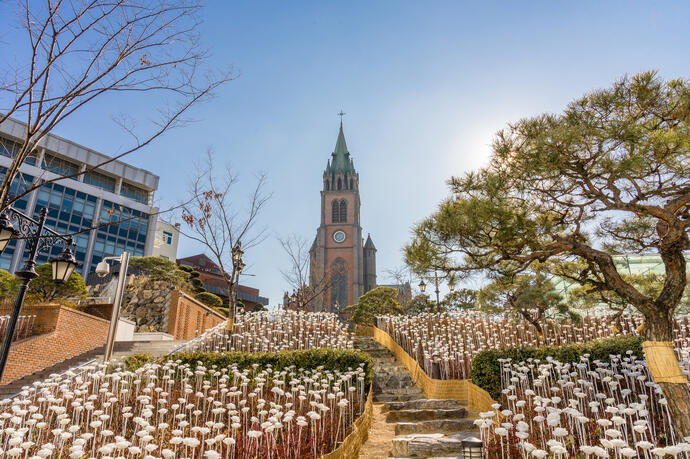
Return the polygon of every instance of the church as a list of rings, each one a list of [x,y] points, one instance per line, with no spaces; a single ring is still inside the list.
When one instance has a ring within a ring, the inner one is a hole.
[[[359,178],[345,140],[341,115],[339,132],[334,150],[323,174],[323,186],[321,192],[320,224],[313,244],[310,250],[310,285],[315,292],[319,292],[319,298],[310,309],[318,311],[341,313],[346,306],[356,303],[361,295],[376,287],[376,249],[370,235],[364,241],[360,224],[360,207]]]

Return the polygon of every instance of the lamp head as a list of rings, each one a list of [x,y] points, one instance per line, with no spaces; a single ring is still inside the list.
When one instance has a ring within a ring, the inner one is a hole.
[[[60,255],[50,260],[52,267],[53,280],[60,283],[67,283],[78,264],[70,247],[68,244]]]
[[[18,232],[11,223],[7,214],[3,212],[0,216],[0,255],[2,253],[12,238],[16,236]]]

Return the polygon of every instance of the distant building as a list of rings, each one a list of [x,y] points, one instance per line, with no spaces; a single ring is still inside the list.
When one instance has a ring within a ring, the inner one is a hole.
[[[12,206],[36,219],[42,207],[47,209],[46,226],[61,233],[74,233],[111,222],[115,222],[75,236],[76,246],[75,255],[80,264],[78,271],[85,274],[93,270],[103,257],[120,255],[125,250],[134,256],[147,256],[152,254],[154,243],[154,231],[158,209],[153,206],[153,197],[159,182],[159,177],[147,171],[116,160],[76,177],[47,184],[15,202]],[[107,161],[110,157],[49,133],[40,143],[35,153],[22,164],[20,171],[12,186],[12,191],[16,196],[34,183],[70,175]],[[0,124],[0,179],[5,174],[19,148],[27,125],[19,121],[9,119]],[[11,241],[0,257],[0,268],[13,272],[23,266],[25,241]],[[63,250],[59,244],[50,251],[42,251],[37,257],[38,264],[43,264]]]
[[[177,258],[177,253],[180,231],[180,223],[172,224],[159,220],[156,222],[155,233],[155,238],[152,255],[161,257],[168,260],[175,261]]]
[[[181,266],[187,266],[200,273],[199,278],[206,290],[222,298],[225,305],[228,303],[228,291],[226,282],[222,272],[216,263],[203,253],[189,257],[183,258],[177,260],[177,264]],[[259,295],[259,289],[254,288],[242,285],[238,285],[237,290],[237,299],[242,302],[246,311],[253,311],[259,304],[263,307],[268,305],[269,299]]]
[[[384,284],[379,286],[383,287],[387,287],[394,288],[398,290],[398,295],[397,300],[400,304],[404,304],[412,299],[412,291],[411,286],[409,282],[405,282],[401,284]]]
[[[323,188],[321,192],[320,225],[317,229],[316,237],[310,250],[310,284],[315,290],[319,290],[325,281],[327,287],[319,300],[314,302],[313,310],[340,313],[346,306],[356,303],[361,295],[376,287],[376,249],[370,235],[364,240],[360,223],[360,208],[359,177],[347,147],[341,122],[339,132],[334,150],[323,174]]]
[[[613,255],[613,259],[617,269],[623,276],[628,275],[665,274],[665,268],[662,260],[659,254],[651,253],[645,254]],[[566,279],[558,278],[554,278],[553,282],[555,290],[567,296],[571,289],[580,286],[578,284]],[[592,308],[587,312],[590,314],[605,314],[611,312],[607,305],[602,304]],[[690,274],[690,253],[685,253],[687,274]]]

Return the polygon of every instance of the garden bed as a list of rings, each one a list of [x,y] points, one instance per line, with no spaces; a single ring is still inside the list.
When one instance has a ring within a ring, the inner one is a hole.
[[[334,450],[351,432],[354,421],[364,412],[372,369],[371,358],[357,351],[325,349],[304,351],[252,354],[182,353],[153,360],[138,355],[112,366],[95,365],[80,375],[46,381],[34,389],[2,404],[0,442],[7,446],[6,454],[24,457],[111,457],[278,458],[316,458]]]

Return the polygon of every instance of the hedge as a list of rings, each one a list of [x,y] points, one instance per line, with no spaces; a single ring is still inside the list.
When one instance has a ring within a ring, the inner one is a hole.
[[[194,295],[194,298],[204,304],[210,307],[217,307],[223,304],[222,298],[212,293],[208,292],[202,292]]]
[[[132,355],[123,360],[126,368],[131,371],[135,370],[150,361],[162,362],[170,360],[180,360],[185,364],[195,365],[200,362],[207,367],[214,365],[221,367],[227,367],[236,363],[239,369],[244,369],[258,363],[259,367],[265,367],[270,364],[274,370],[280,371],[290,366],[307,370],[320,369],[333,371],[338,370],[342,372],[357,368],[361,363],[365,363],[365,382],[368,387],[373,377],[373,362],[370,356],[358,350],[347,350],[324,348],[298,351],[284,351],[267,353],[263,352],[226,352],[222,353],[210,352],[178,353],[157,358],[142,354]]]
[[[644,358],[642,347],[643,338],[638,336],[626,336],[598,340],[558,347],[550,346],[515,348],[503,350],[488,350],[480,352],[472,359],[472,382],[488,392],[494,400],[499,400],[501,393],[501,367],[498,359],[510,359],[514,362],[526,361],[528,358],[544,360],[549,357],[564,363],[579,362],[581,356],[588,353],[591,361],[598,360],[605,362],[610,361],[610,355],[625,355],[626,351],[632,350],[634,355],[641,359]]]

